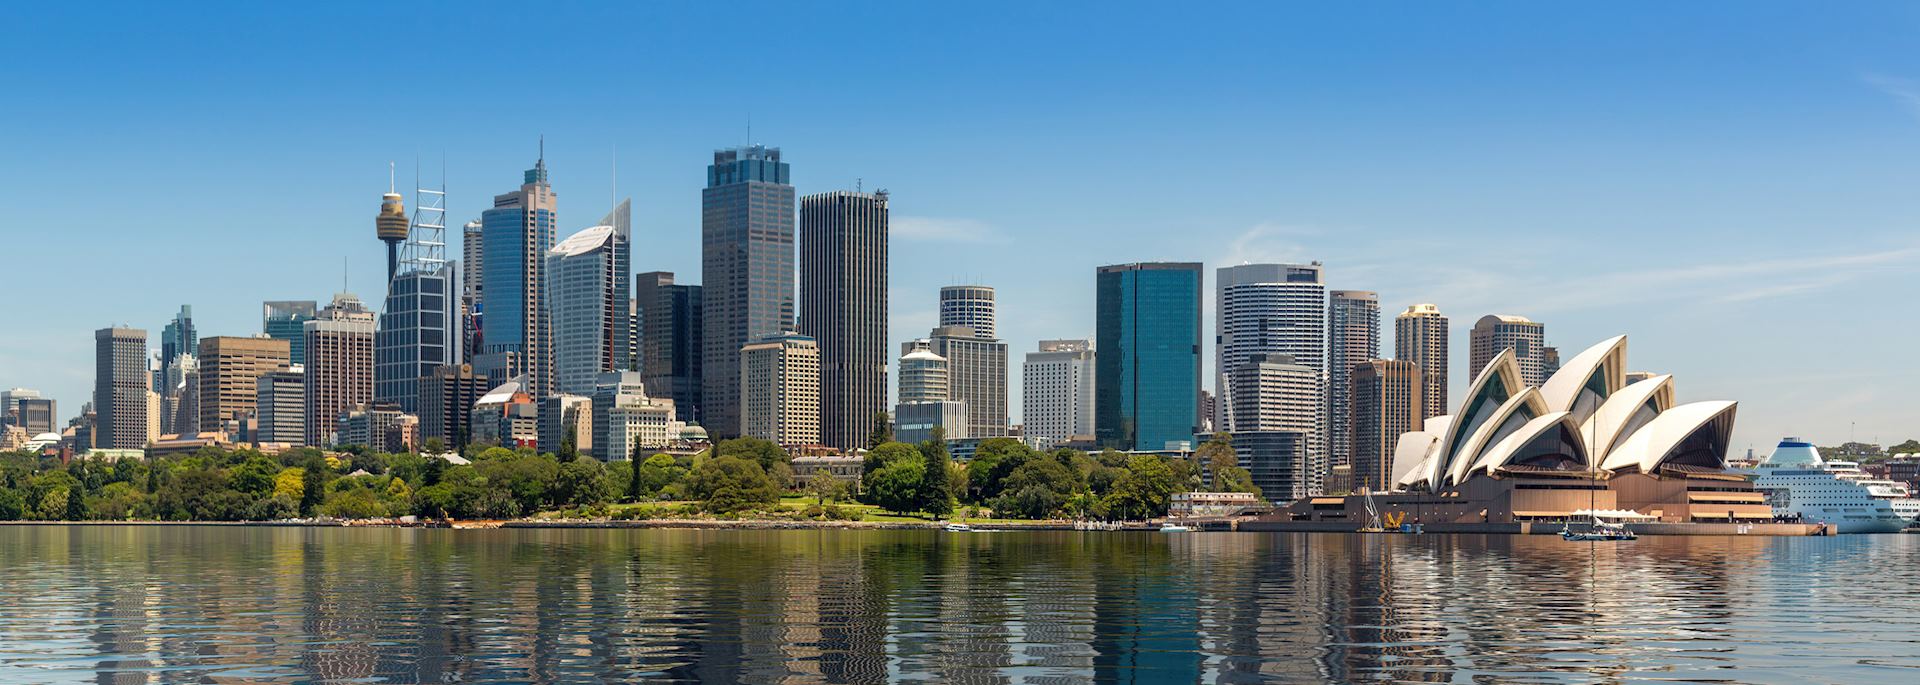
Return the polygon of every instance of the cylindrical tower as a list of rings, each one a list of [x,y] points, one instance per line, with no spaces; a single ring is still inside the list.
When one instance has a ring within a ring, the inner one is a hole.
[[[397,273],[397,256],[399,244],[407,239],[409,234],[409,220],[405,213],[402,196],[392,191],[383,195],[380,212],[376,218],[376,229],[378,238],[386,243],[388,252],[388,273],[390,282]]]
[[[975,336],[981,338],[996,338],[996,321],[994,291],[992,287],[972,285],[944,286],[940,291],[940,311],[939,322],[941,326],[967,326],[973,329]]]

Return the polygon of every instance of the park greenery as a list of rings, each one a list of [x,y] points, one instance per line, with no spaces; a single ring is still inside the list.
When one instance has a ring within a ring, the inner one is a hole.
[[[203,448],[197,452],[146,460],[60,459],[21,452],[0,453],[0,520],[120,520],[229,521],[307,518],[372,519],[411,516],[432,519],[510,519],[539,516],[634,518],[679,517],[858,519],[871,512],[933,520],[961,514],[1016,519],[1070,518],[1136,520],[1164,515],[1173,492],[1196,489],[1258,492],[1221,434],[1191,458],[1060,449],[1040,453],[1009,437],[982,440],[970,462],[956,463],[938,438],[916,445],[899,442],[883,430],[875,430],[857,482],[841,482],[824,471],[796,474],[790,455],[773,442],[752,438],[730,439],[694,455],[641,454],[608,463],[564,449],[558,455],[475,444],[467,449],[468,465],[414,453],[391,454],[353,448],[335,452],[298,448],[272,456],[248,449]],[[430,439],[426,452],[437,455],[443,447]]]

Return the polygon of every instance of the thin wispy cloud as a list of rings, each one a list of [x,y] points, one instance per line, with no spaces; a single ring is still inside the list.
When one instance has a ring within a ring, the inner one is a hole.
[[[1216,263],[1225,266],[1247,263],[1263,263],[1270,262],[1295,263],[1309,260],[1310,249],[1303,243],[1303,239],[1317,237],[1323,234],[1322,230],[1314,226],[1276,223],[1261,223],[1242,232],[1229,243],[1227,251]]]
[[[974,219],[912,216],[894,216],[890,223],[890,235],[903,240],[913,241],[975,244],[994,244],[1008,242],[1007,237],[992,225]]]
[[[1892,97],[1916,117],[1920,117],[1920,81],[1872,73],[1862,76],[1864,82]]]

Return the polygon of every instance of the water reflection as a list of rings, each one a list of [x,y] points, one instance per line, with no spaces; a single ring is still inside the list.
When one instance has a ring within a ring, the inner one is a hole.
[[[1648,538],[1629,544],[1581,545],[1550,538],[1218,534],[1032,533],[949,534],[927,531],[496,531],[0,526],[0,681],[129,683],[347,682],[1086,683],[1807,681],[1880,682],[1920,678],[1920,542],[1905,536],[1810,539]]]

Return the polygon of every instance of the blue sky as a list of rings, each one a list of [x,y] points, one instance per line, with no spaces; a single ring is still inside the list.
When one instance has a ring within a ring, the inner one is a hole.
[[[783,148],[801,194],[863,185],[893,191],[892,339],[924,335],[940,284],[978,282],[1000,288],[1003,333],[1017,358],[1040,338],[1091,337],[1093,267],[1132,260],[1202,260],[1211,268],[1251,260],[1324,260],[1333,287],[1380,291],[1386,320],[1411,303],[1433,301],[1454,319],[1454,391],[1465,387],[1466,328],[1486,312],[1530,315],[1567,354],[1615,333],[1628,333],[1633,368],[1676,373],[1681,399],[1739,399],[1737,446],[1768,451],[1781,434],[1896,441],[1918,436],[1912,265],[1920,255],[1920,51],[1920,5],[1744,2],[1571,7],[1484,2],[1455,4],[1259,4],[1180,7],[1163,4],[557,4],[238,4],[189,8],[42,3],[14,9],[0,141],[0,244],[7,246],[8,332],[0,338],[0,384],[50,391],[70,415],[91,392],[91,330],[118,322],[157,331],[180,303],[193,304],[202,335],[256,333],[261,299],[325,299],[341,285],[377,303],[384,255],[371,227],[390,160],[437,183],[443,158],[456,226],[517,185],[543,134],[563,225],[577,231],[607,211],[618,149],[618,194],[634,198],[637,270],[671,270],[697,282],[699,190],[712,149],[751,140]]]

